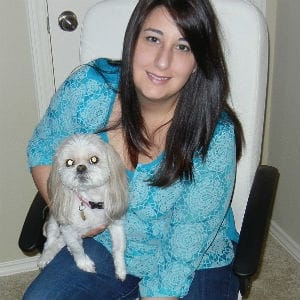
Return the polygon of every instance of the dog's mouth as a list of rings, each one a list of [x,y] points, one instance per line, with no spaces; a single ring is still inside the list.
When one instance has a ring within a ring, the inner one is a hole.
[[[79,182],[84,183],[88,181],[87,168],[85,165],[78,165],[76,168],[76,177],[78,178]]]
[[[77,177],[79,182],[82,183],[86,183],[88,180],[88,176],[85,174],[79,174],[75,177]]]

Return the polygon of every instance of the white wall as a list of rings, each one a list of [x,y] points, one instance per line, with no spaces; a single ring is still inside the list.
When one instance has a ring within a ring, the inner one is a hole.
[[[299,120],[300,110],[300,94],[299,90],[300,84],[300,37],[299,33],[300,23],[300,0],[268,0],[268,21],[270,30],[271,52],[271,61],[269,91],[268,101],[270,105],[269,106],[268,124],[265,136],[264,157],[264,161],[279,168],[280,174],[279,185],[272,218],[272,231],[296,258],[300,261],[300,186],[299,178],[300,170],[300,124]]]
[[[0,238],[1,242],[0,251],[0,263],[24,257],[17,247],[18,234],[30,201],[33,195],[33,188],[32,181],[27,169],[25,151],[27,141],[37,120],[34,101],[34,86],[25,10],[24,1],[16,0],[2,1],[0,3],[0,142],[1,171],[0,176]]]

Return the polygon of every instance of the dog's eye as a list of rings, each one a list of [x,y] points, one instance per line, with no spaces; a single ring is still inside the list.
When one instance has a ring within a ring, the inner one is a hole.
[[[89,164],[94,164],[98,163],[99,159],[97,156],[92,156],[89,161],[91,163]]]
[[[66,162],[66,167],[70,167],[74,165],[75,161],[74,163],[74,160],[70,159],[67,159]]]

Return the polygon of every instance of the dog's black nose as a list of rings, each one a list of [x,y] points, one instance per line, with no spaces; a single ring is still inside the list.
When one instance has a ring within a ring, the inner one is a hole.
[[[76,169],[78,173],[82,174],[83,173],[87,170],[87,167],[84,165],[78,165]]]

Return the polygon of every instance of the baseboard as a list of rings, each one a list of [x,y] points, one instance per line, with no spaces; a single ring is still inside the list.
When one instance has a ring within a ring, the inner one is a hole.
[[[0,276],[5,276],[26,272],[37,270],[37,262],[38,256],[33,256],[35,257],[31,257],[23,259],[12,261],[11,261],[0,263]]]
[[[290,255],[296,259],[296,261],[300,263],[300,245],[295,242],[290,236],[286,234],[286,232],[282,230],[282,229],[276,222],[272,221],[271,221],[270,232],[271,234]]]

